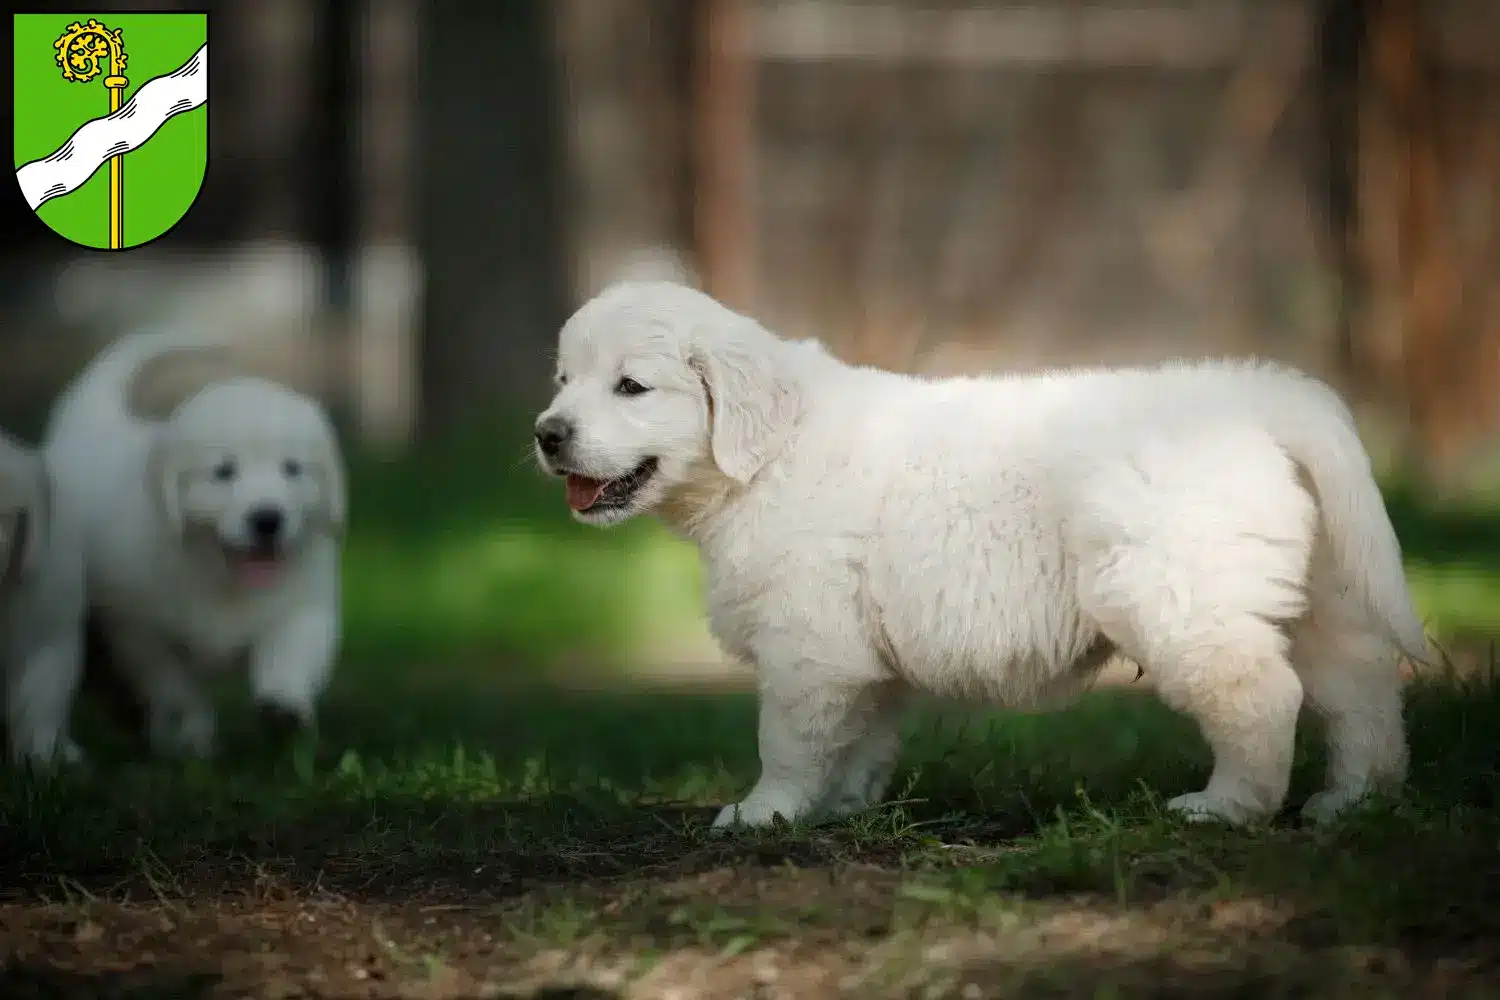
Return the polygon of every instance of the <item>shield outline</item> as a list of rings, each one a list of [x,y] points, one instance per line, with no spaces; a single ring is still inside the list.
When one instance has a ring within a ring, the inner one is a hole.
[[[211,40],[213,20],[207,10],[178,10],[18,11],[12,14],[13,88],[13,165],[16,173],[61,151],[85,124],[113,116],[102,79],[115,73],[110,57],[100,58],[101,68],[80,83],[64,78],[59,51],[62,39],[74,25],[122,30],[126,85],[121,91],[120,110],[126,112],[144,87],[188,68],[199,47],[206,49]],[[87,237],[76,220],[60,228],[42,214],[47,204],[71,197],[86,188],[103,189],[106,198],[111,184],[109,159],[89,172],[85,180],[33,207],[18,176],[17,183],[27,208],[48,231],[83,249],[117,252],[146,246],[170,234],[188,214],[202,192],[209,168],[211,69],[203,65],[202,102],[187,109],[187,116],[201,111],[201,144],[191,143],[202,151],[187,161],[179,154],[168,161],[178,168],[168,188],[177,204],[165,225],[158,210],[152,233],[140,238],[130,210],[131,156],[156,140],[182,111],[161,120],[148,136],[119,156],[123,183],[118,187],[120,213],[102,212],[98,239],[92,238],[94,223],[88,223]],[[40,67],[57,76],[57,82],[98,99],[101,112],[92,118],[77,116],[70,126],[46,122],[43,111],[25,104],[26,79],[36,81]],[[131,28],[139,34],[147,22],[167,19],[179,20],[178,31],[192,35],[190,40],[179,40],[165,53],[131,37]],[[117,217],[120,221],[120,247],[110,247],[110,227]],[[39,152],[49,141],[37,139],[37,133],[51,136],[52,148]],[[50,46],[38,47],[37,40],[46,34]],[[151,68],[136,72],[143,60]]]

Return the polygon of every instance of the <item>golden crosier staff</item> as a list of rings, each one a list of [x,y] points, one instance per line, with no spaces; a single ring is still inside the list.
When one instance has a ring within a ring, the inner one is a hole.
[[[109,108],[111,115],[120,110],[123,92],[129,83],[123,74],[127,60],[120,29],[109,29],[91,17],[86,24],[72,23],[54,44],[57,51],[56,60],[62,70],[63,77],[70,82],[89,82],[103,70],[102,62],[107,58],[111,72],[102,80],[109,93]],[[123,153],[109,158],[109,249],[123,249]]]

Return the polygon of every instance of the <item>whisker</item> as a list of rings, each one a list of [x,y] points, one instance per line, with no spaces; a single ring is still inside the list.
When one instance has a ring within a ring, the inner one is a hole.
[[[541,466],[536,456],[534,449],[528,445],[522,449],[519,455],[508,467],[509,471],[516,471],[524,464],[530,463],[536,466],[539,471],[545,471]]]

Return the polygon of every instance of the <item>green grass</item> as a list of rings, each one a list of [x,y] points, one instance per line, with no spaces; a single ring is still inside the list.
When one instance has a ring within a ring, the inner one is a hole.
[[[224,720],[228,753],[217,764],[159,764],[132,757],[114,735],[89,733],[99,765],[92,775],[0,778],[0,878],[29,909],[0,910],[0,949],[7,919],[44,941],[63,920],[66,938],[42,953],[75,955],[79,926],[126,926],[159,912],[216,940],[227,899],[262,908],[251,942],[280,908],[332,899],[353,911],[381,975],[425,983],[431,997],[473,997],[481,983],[562,982],[550,956],[570,955],[572,982],[615,982],[601,993],[522,991],[515,996],[649,996],[649,984],[696,955],[724,976],[749,956],[778,955],[788,968],[835,967],[848,996],[1484,996],[1500,927],[1500,682],[1485,671],[1418,681],[1408,695],[1414,771],[1407,792],[1323,831],[1302,827],[1291,814],[1248,832],[1181,824],[1161,802],[1206,780],[1209,754],[1189,722],[1135,691],[1098,692],[1066,710],[1034,716],[931,705],[914,714],[891,801],[846,823],[721,837],[707,830],[716,807],[745,793],[757,773],[751,697],[630,688],[590,693],[545,684],[535,668],[574,656],[637,655],[699,627],[693,553],[647,524],[602,534],[569,524],[553,484],[472,442],[401,464],[357,462],[348,564],[348,656],[326,703],[318,746],[271,749],[235,700]],[[1485,666],[1500,574],[1500,532],[1482,512],[1435,511],[1396,491],[1391,500],[1428,616]],[[1318,787],[1322,752],[1310,727],[1299,750],[1292,805]],[[349,966],[343,945],[328,947],[330,969]],[[264,949],[235,937],[213,948]],[[181,996],[184,986],[138,996]]]
[[[1305,970],[1357,948],[1413,955],[1459,955],[1500,937],[1499,686],[1488,680],[1414,687],[1409,706],[1415,765],[1408,793],[1319,832],[1287,817],[1266,828],[1242,831],[1182,824],[1161,809],[1164,798],[1203,782],[1209,758],[1190,726],[1146,697],[1128,692],[1093,695],[1066,711],[1037,716],[931,709],[914,717],[892,801],[846,823],[722,837],[707,829],[715,806],[743,793],[755,776],[753,705],[746,696],[485,691],[482,683],[439,690],[388,674],[378,688],[343,682],[330,697],[321,748],[261,753],[245,718],[231,718],[232,763],[177,766],[130,762],[50,784],[12,778],[0,788],[0,827],[7,832],[3,882],[65,910],[114,899],[188,915],[204,900],[243,895],[268,882],[294,894],[331,893],[374,908],[391,899],[432,903],[473,916],[510,956],[605,948],[636,956],[695,950],[725,957],[800,941],[851,942],[879,954],[884,974],[910,976],[933,963],[890,951],[965,935],[1030,935],[1057,919],[1169,920],[1168,955],[1200,938],[1216,939],[1206,915],[1245,900],[1284,914],[1271,939]],[[1320,775],[1316,733],[1307,732],[1293,797],[1313,791]],[[1035,975],[1061,975],[1060,959]]]
[[[1415,598],[1431,629],[1443,638],[1456,639],[1500,636],[1500,515],[1500,497],[1488,493],[1440,505],[1405,485],[1387,490],[1387,505],[1407,558],[1408,576]]]

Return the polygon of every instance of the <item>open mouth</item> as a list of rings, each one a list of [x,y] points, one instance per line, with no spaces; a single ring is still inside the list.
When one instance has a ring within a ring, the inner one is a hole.
[[[281,546],[274,544],[257,544],[245,547],[227,546],[222,547],[229,568],[237,581],[248,586],[264,586],[274,582],[279,576],[285,561],[285,554]]]
[[[615,479],[601,480],[570,473],[566,477],[567,499],[569,506],[574,512],[581,513],[615,509],[625,506],[654,475],[658,466],[658,460],[653,457],[647,459],[626,475]]]

